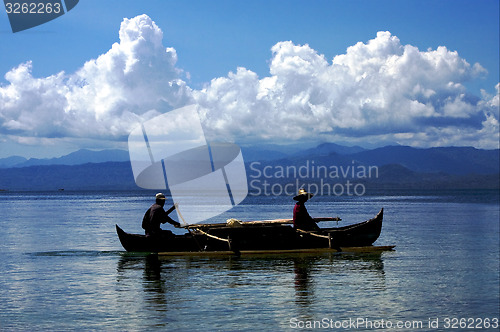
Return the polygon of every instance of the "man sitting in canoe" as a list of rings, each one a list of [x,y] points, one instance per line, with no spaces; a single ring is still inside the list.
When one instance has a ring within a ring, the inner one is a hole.
[[[145,231],[146,236],[170,235],[173,233],[169,231],[162,230],[160,226],[167,222],[175,226],[176,227],[180,227],[180,223],[172,219],[167,215],[175,209],[175,205],[171,207],[167,212],[163,208],[166,199],[163,193],[157,193],[156,196],[156,201],[146,212],[143,218],[142,227]]]
[[[293,213],[293,220],[294,228],[303,230],[308,231],[315,231],[320,230],[316,223],[309,214],[305,206],[305,202],[309,199],[313,197],[313,194],[306,192],[302,187],[299,191],[298,195],[292,198],[297,201],[294,208]]]

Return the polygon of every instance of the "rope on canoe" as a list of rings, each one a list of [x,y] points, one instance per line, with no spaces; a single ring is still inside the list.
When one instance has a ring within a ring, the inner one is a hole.
[[[206,236],[214,239],[226,242],[227,242],[229,245],[230,241],[229,239],[224,239],[210,234],[205,232],[198,228],[196,230]]]
[[[329,239],[329,236],[325,235],[323,235],[315,233],[312,232],[299,229],[296,229],[296,231],[314,236],[322,238]]]
[[[226,239],[225,239],[212,235],[197,228],[196,230],[202,234],[208,237],[221,241],[226,242],[228,245],[229,250],[234,252],[238,255],[240,255],[240,253],[238,249],[233,248],[231,239],[229,237]]]

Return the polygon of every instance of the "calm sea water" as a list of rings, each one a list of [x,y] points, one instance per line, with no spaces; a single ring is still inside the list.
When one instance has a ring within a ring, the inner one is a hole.
[[[307,204],[312,216],[341,216],[340,226],[372,218],[383,206],[385,210],[383,231],[376,245],[397,245],[395,251],[378,254],[350,254],[288,255],[212,258],[166,258],[124,253],[113,227],[118,224],[127,231],[139,233],[141,216],[151,203],[151,193],[137,192],[88,192],[0,193],[0,331],[77,330],[135,331],[164,330],[254,331],[302,330],[308,327],[331,329],[430,331],[454,327],[458,330],[470,330],[474,327],[495,327],[499,317],[499,192],[384,192],[364,197],[316,197]],[[221,222],[232,217],[244,220],[289,218],[294,204],[289,197],[250,197],[239,206],[218,218]]]

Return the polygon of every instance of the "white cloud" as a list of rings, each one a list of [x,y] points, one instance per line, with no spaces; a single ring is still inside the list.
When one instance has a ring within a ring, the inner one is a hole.
[[[244,68],[240,68],[226,77],[214,79],[204,90],[193,92],[196,101],[209,110],[205,115],[205,123],[215,137],[231,137],[242,140],[255,139],[267,139],[282,140],[316,138],[331,140],[339,139],[346,140],[369,136],[370,141],[379,139],[405,144],[426,146],[446,144],[494,147],[498,146],[498,112],[492,111],[491,102],[468,95],[463,83],[476,78],[486,72],[479,64],[470,65],[456,53],[444,47],[433,50],[421,51],[410,45],[402,45],[397,37],[387,32],[379,32],[376,38],[365,43],[360,42],[348,48],[345,54],[336,56],[330,63],[320,54],[307,45],[296,45],[291,42],[279,42],[272,48],[273,56],[270,62],[270,76],[259,79],[256,74]]]
[[[498,87],[496,96],[473,97],[467,91],[463,83],[476,79],[487,71],[478,64],[471,65],[457,53],[442,46],[434,50],[422,51],[411,45],[402,45],[399,39],[388,32],[378,32],[374,39],[354,45],[330,61],[308,45],[297,45],[289,41],[280,42],[272,47],[269,76],[260,78],[256,73],[242,67],[224,77],[214,78],[203,90],[193,90],[181,79],[188,74],[176,67],[177,57],[175,49],[163,46],[163,32],[146,14],[122,22],[117,43],[107,52],[87,62],[75,73],[68,74],[63,72],[44,78],[32,77],[32,62],[22,63],[4,76],[9,83],[0,87],[0,138],[19,137],[18,142],[45,142],[49,139],[72,139],[83,142],[89,139],[123,142],[136,125],[166,111],[195,102],[207,110],[202,116],[208,138],[244,142],[311,140],[350,141],[361,145],[363,141],[407,144],[416,146],[465,145],[488,148],[498,147]]]
[[[32,138],[59,137],[113,139],[122,139],[142,120],[146,120],[165,111],[189,103],[190,89],[181,78],[183,72],[176,67],[177,55],[175,49],[162,47],[163,33],[153,21],[145,14],[131,19],[124,19],[119,31],[120,42],[113,44],[110,50],[96,59],[87,62],[76,72],[70,75],[63,72],[44,78],[34,78],[31,73],[33,64],[29,62],[22,64],[8,72],[5,77],[9,84],[0,88],[0,132],[4,134],[15,134]]]

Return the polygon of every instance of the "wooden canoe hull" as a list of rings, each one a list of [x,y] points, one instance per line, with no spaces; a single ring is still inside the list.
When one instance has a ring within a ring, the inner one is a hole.
[[[221,253],[226,252],[242,254],[247,253],[270,252],[286,252],[314,250],[323,249],[327,250],[346,251],[345,248],[370,247],[378,238],[382,229],[383,209],[373,218],[357,224],[342,227],[322,229],[319,237],[313,234],[296,231],[291,225],[261,225],[255,224],[238,227],[222,227],[206,228],[200,227],[201,232],[195,229],[189,233],[182,235],[173,235],[160,238],[152,238],[142,235],[125,233],[117,224],[116,229],[121,243],[127,252],[156,252],[177,254],[184,253]]]

